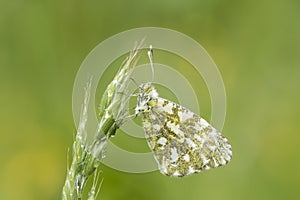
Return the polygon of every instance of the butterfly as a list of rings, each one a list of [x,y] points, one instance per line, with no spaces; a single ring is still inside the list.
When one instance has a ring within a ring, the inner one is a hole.
[[[205,120],[186,108],[180,105],[160,97],[152,83],[152,82],[140,84],[137,99],[137,105],[135,109],[135,116],[142,115],[143,127],[148,145],[154,154],[154,157],[162,174],[175,177],[182,177],[227,164],[231,160],[232,154],[231,146],[226,138],[222,136],[220,132],[213,127]],[[152,55],[152,47],[148,53],[153,68]]]

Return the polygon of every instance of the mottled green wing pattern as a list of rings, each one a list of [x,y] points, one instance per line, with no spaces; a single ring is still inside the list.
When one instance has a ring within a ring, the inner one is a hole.
[[[232,154],[231,146],[225,137],[224,137],[206,121],[187,109],[173,102],[158,97],[149,101],[149,109],[143,112],[143,125],[147,141],[149,146],[153,152],[160,171],[163,174],[170,176],[175,176],[179,177],[188,175],[212,168],[224,165],[230,161]]]

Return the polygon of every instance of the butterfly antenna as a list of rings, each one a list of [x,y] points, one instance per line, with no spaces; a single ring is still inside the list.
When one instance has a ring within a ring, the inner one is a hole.
[[[130,77],[130,79],[138,88],[139,86],[139,85],[134,78]]]
[[[148,56],[150,61],[152,73],[152,81],[151,82],[155,81],[154,80],[154,69],[153,54],[153,49],[151,44],[149,48],[149,49],[147,53],[148,53]]]

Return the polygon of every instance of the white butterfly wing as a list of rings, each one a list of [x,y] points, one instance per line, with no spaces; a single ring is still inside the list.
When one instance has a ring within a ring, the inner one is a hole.
[[[226,138],[222,136],[219,132],[203,119],[189,110],[173,102],[158,97],[158,98],[151,101],[152,107],[147,111],[143,112],[143,125],[147,141],[149,146],[153,152],[161,173],[170,176],[184,176],[203,171],[212,168],[224,165],[230,161],[232,154],[231,146]]]

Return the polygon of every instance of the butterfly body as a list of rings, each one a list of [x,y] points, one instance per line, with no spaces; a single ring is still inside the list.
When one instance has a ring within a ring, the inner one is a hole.
[[[151,83],[147,83],[140,86],[140,92],[138,98],[138,103],[135,110],[136,115],[142,114],[143,126],[147,142],[153,153],[161,173],[170,176],[180,177],[200,172],[212,168],[224,165],[230,161],[232,154],[231,146],[228,142],[226,138],[221,135],[218,131],[202,118],[180,105],[160,97]]]

